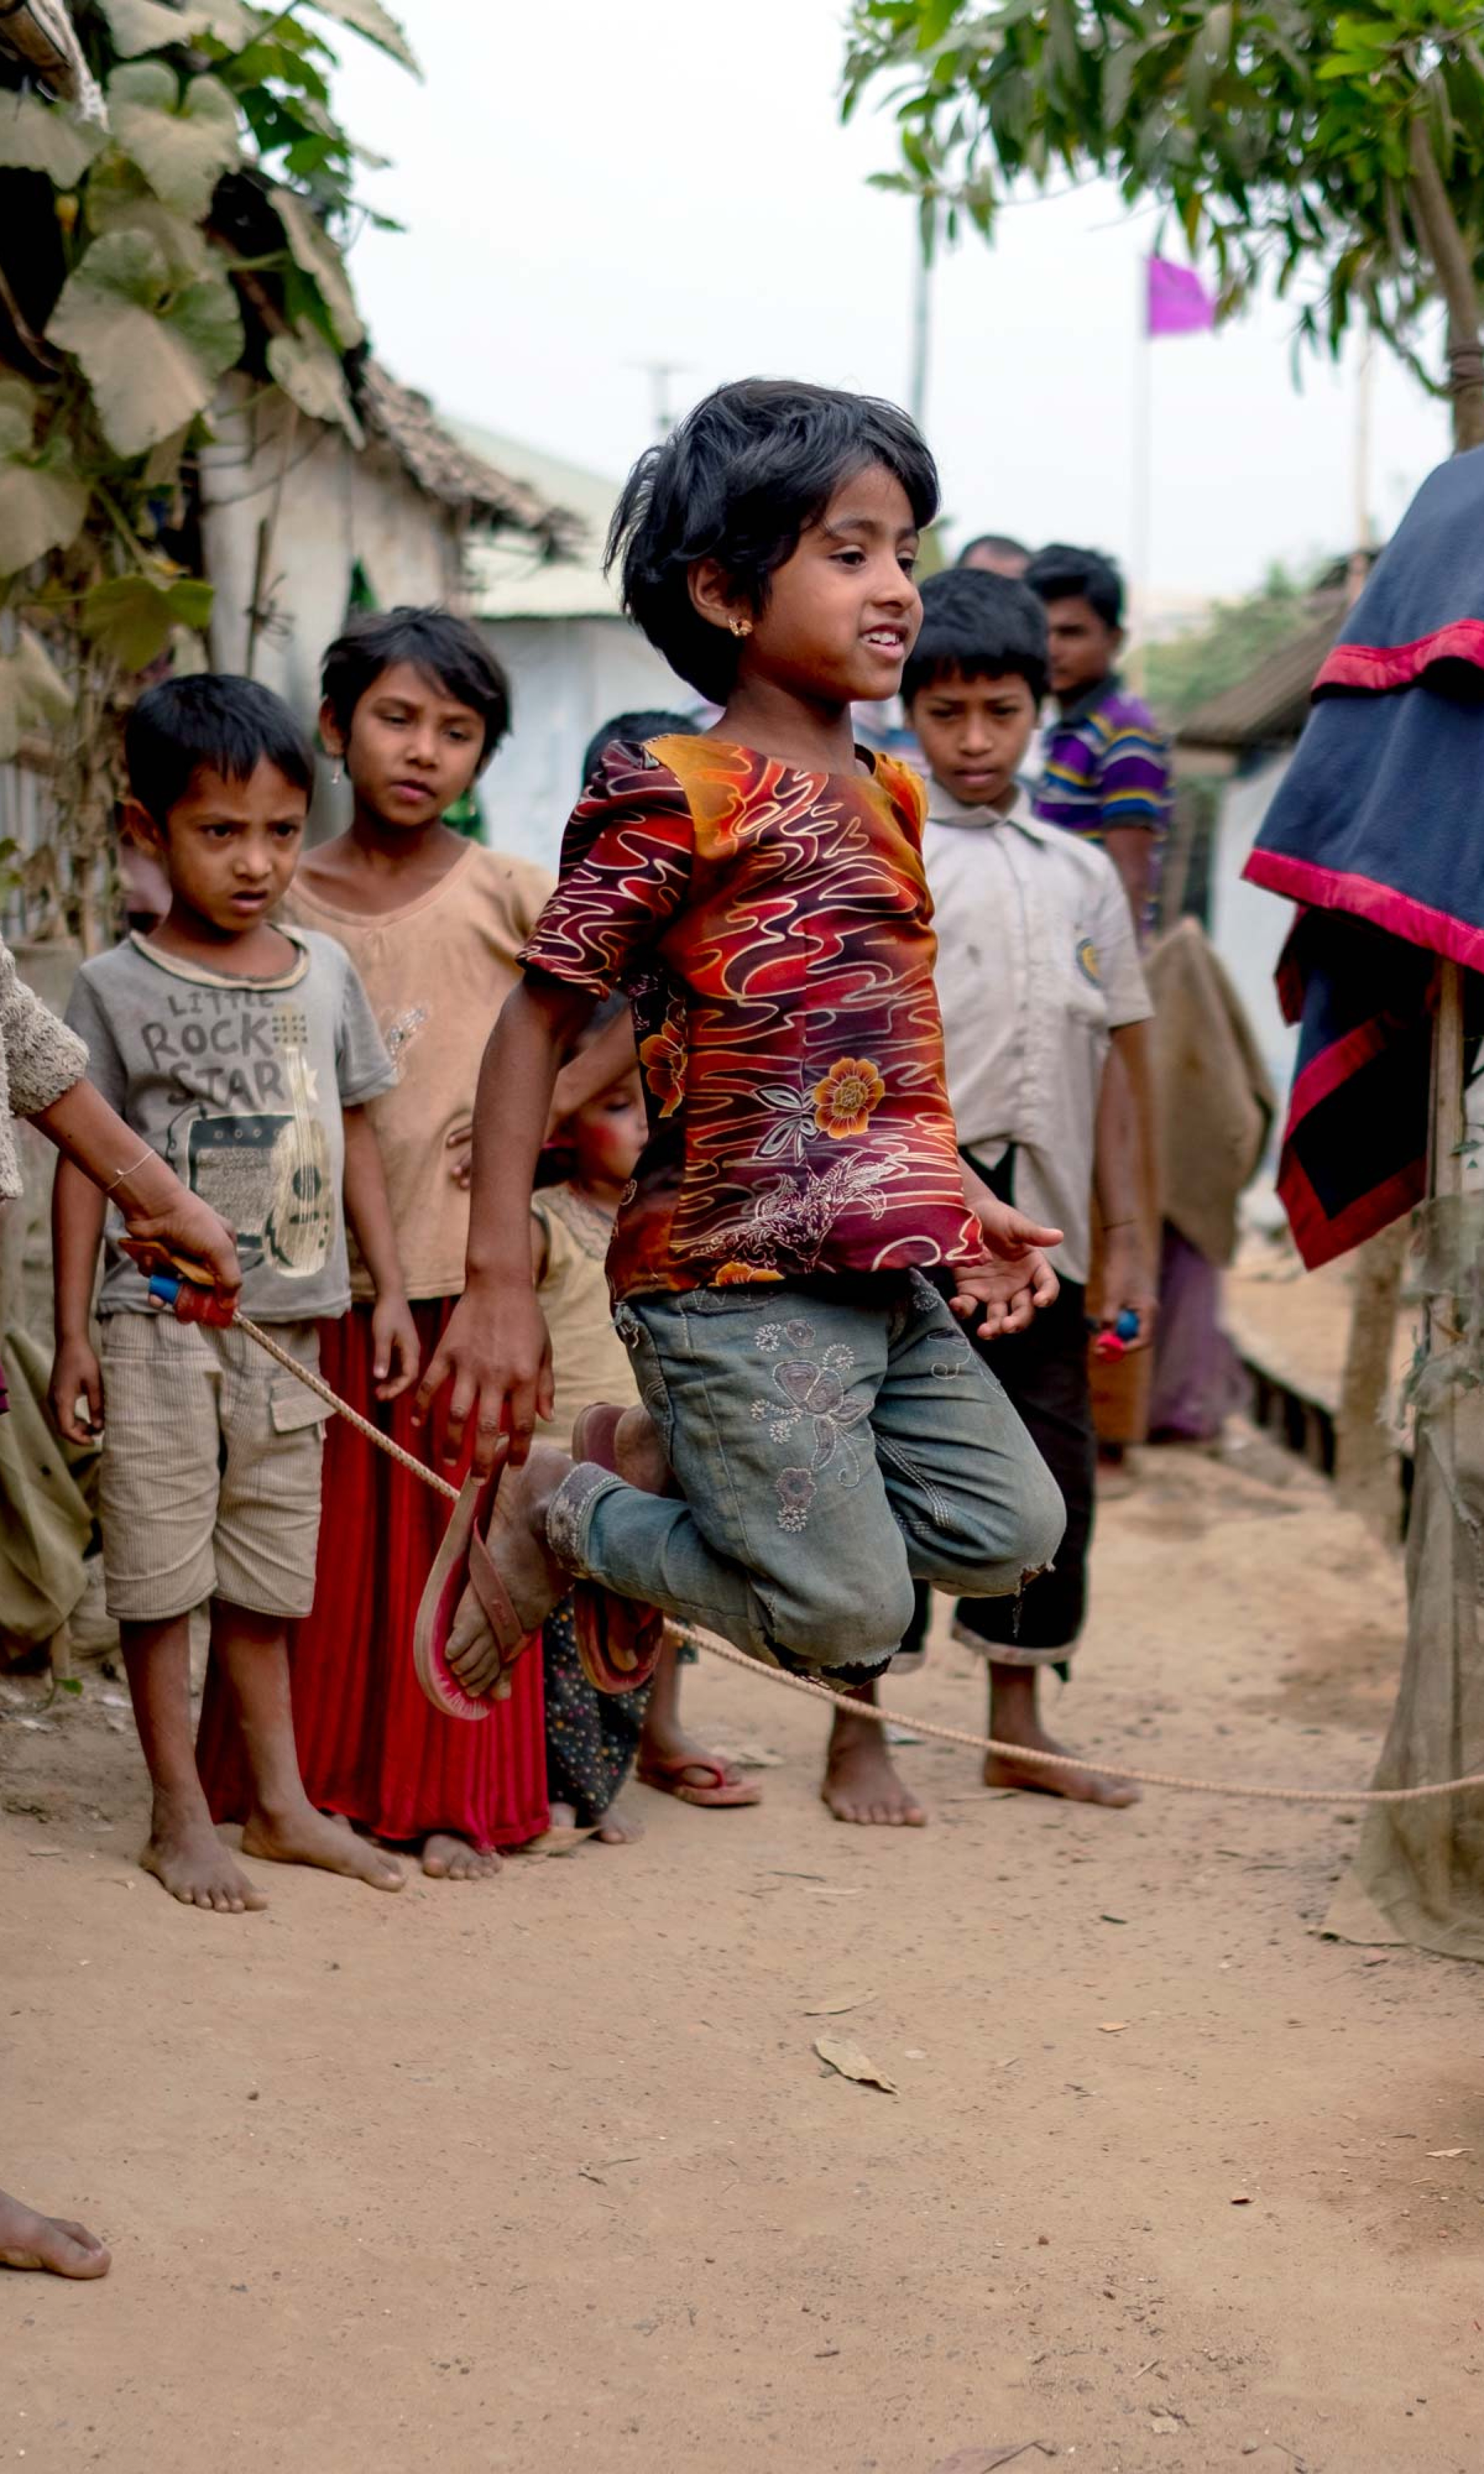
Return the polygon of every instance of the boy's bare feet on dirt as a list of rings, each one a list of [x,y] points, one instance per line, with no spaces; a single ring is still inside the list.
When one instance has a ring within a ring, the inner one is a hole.
[[[493,1878],[502,1868],[500,1856],[494,1849],[480,1849],[459,1834],[447,1832],[431,1832],[423,1842],[420,1858],[422,1873],[430,1879],[462,1881]]]
[[[278,1812],[253,1811],[243,1829],[243,1853],[269,1861],[302,1864],[352,1879],[385,1891],[397,1891],[405,1884],[401,1866],[379,1847],[362,1838],[336,1819],[318,1812],[305,1799],[301,1807],[289,1807]]]
[[[837,1821],[864,1825],[921,1828],[926,1824],[927,1814],[892,1762],[880,1725],[841,1707],[835,1712],[820,1796]]]
[[[985,1758],[984,1783],[989,1788],[1047,1794],[1110,1808],[1126,1808],[1141,1801],[1140,1790],[1134,1783],[1112,1780],[1095,1771],[1052,1769],[992,1754]],[[1036,1668],[1002,1665],[992,1663],[990,1734],[994,1739],[1041,1753],[1064,1754],[1068,1750],[1043,1729],[1038,1711]]]
[[[262,1910],[269,1902],[239,1868],[216,1831],[203,1799],[181,1804],[165,1795],[156,1795],[151,1836],[139,1858],[141,1868],[156,1877],[166,1890],[180,1902],[205,1911],[238,1914]]]
[[[111,2258],[108,2247],[81,2223],[45,2216],[0,2191],[0,2264],[12,2268],[44,2270],[71,2279],[92,2279],[108,2274]]]
[[[553,1446],[537,1444],[522,1467],[505,1474],[496,1493],[485,1543],[526,1636],[533,1637],[571,1587],[571,1576],[547,1543],[546,1521],[552,1499],[573,1465],[568,1455]],[[449,1631],[445,1653],[448,1665],[467,1691],[477,1696],[486,1691],[511,1659],[512,1651],[494,1642],[485,1612],[471,1584],[463,1596]]]
[[[1113,1808],[1125,1808],[1141,1801],[1141,1791],[1135,1783],[1113,1780],[1094,1771],[1050,1769],[1029,1764],[1023,1766],[993,1754],[985,1758],[984,1784],[993,1789],[1035,1792]],[[1039,1728],[1028,1748],[1062,1755],[1069,1749]]]

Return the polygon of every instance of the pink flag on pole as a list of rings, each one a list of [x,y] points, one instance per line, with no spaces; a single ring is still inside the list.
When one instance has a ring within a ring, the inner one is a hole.
[[[1215,324],[1216,301],[1195,271],[1153,255],[1146,262],[1146,332],[1151,338],[1212,329]]]

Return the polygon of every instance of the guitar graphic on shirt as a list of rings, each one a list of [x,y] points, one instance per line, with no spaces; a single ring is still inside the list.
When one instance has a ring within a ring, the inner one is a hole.
[[[271,1157],[271,1197],[263,1226],[264,1257],[287,1276],[308,1276],[322,1269],[329,1254],[334,1231],[334,1205],[327,1132],[315,1111],[316,1077],[302,1042],[305,1028],[301,1015],[284,1013],[275,1026],[291,1100],[291,1113],[280,1120]],[[297,1028],[300,1037],[291,1043],[292,1031]]]

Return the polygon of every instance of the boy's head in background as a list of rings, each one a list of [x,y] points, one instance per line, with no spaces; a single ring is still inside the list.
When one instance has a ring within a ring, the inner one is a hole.
[[[613,743],[641,744],[657,738],[677,735],[693,735],[696,729],[695,717],[669,711],[654,709],[625,712],[613,716],[598,728],[588,741],[583,760],[583,788],[592,780],[609,746]]]
[[[923,623],[903,675],[902,695],[908,717],[934,781],[965,805],[1008,808],[1016,796],[1017,779],[1036,726],[1047,680],[1046,618],[1035,594],[1019,582],[982,570],[954,568],[928,578],[922,587]]]
[[[160,861],[171,888],[171,918],[189,934],[208,943],[249,935],[271,912],[292,881],[299,855],[314,776],[313,753],[284,700],[254,682],[231,675],[200,674],[165,681],[144,692],[128,719],[125,745],[130,787],[124,817],[127,831]]]
[[[1106,681],[1115,669],[1124,644],[1124,585],[1119,568],[1101,552],[1064,545],[1051,545],[1035,555],[1026,570],[1025,581],[1046,609],[1050,689],[1064,708]]]
[[[322,670],[321,734],[328,750],[345,764],[360,812],[392,828],[428,830],[467,793],[511,726],[511,696],[504,672],[475,625],[440,608],[404,606],[356,618],[327,649]]]
[[[954,564],[960,568],[997,574],[1015,580],[1023,579],[1033,554],[1028,547],[1014,537],[991,533],[974,536],[961,549]]]

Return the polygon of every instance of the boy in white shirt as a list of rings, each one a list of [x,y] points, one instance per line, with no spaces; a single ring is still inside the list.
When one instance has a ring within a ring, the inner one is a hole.
[[[1096,1451],[1089,1396],[1087,1290],[1094,1191],[1106,1239],[1103,1282],[1093,1320],[1108,1330],[1127,1309],[1139,1319],[1134,1347],[1152,1337],[1155,1288],[1138,1224],[1140,1143],[1134,1092],[1145,1072],[1144,1025],[1152,1013],[1120,878],[1101,848],[1037,819],[1018,780],[1046,685],[1046,626],[1041,603],[1021,582],[963,568],[932,576],[922,589],[923,627],[903,673],[902,699],[930,773],[923,854],[939,945],[936,978],[945,1024],[949,1094],[963,1156],[1004,1201],[1065,1232],[1057,1259],[1062,1295],[1028,1329],[982,1347],[1065,1495],[1068,1527],[1053,1571],[1032,1582],[1020,1599],[961,1601],[955,1637],[989,1658],[991,1735],[1034,1750],[1060,1750],[1040,1723],[1038,1668],[1065,1664],[1083,1624]],[[926,1816],[891,1762],[879,1726],[842,1712],[833,1728],[822,1794],[839,1820],[917,1827]],[[1089,1772],[1055,1772],[991,1756],[986,1785],[1037,1789],[1113,1807],[1137,1801],[1135,1790]],[[927,1624],[928,1591],[919,1589],[917,1619],[902,1650],[919,1652]]]

